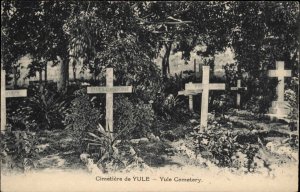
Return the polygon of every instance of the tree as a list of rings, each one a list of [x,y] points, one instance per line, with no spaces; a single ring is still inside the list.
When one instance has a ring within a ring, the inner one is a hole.
[[[72,3],[62,2],[44,2],[22,1],[5,1],[2,3],[3,7],[1,11],[2,19],[4,22],[2,36],[3,41],[4,39],[3,47],[5,52],[2,60],[5,64],[4,68],[10,71],[11,66],[21,57],[28,54],[34,58],[31,66],[31,71],[33,74],[36,70],[40,72],[45,69],[45,65],[49,60],[56,64],[61,60],[61,71],[59,85],[59,90],[65,90],[67,85],[68,77],[69,53],[68,44],[69,46],[69,41],[68,37],[65,33],[63,27],[70,13],[70,7],[72,7]]]
[[[20,2],[3,1],[1,4],[1,26],[2,24],[1,31],[1,63],[2,67],[6,72],[6,74],[14,74],[14,83],[15,85],[18,77],[17,73],[19,72],[18,69],[19,64],[17,63],[20,58],[25,55],[26,50],[29,49],[29,44],[24,40],[28,39],[28,35],[26,31],[31,30],[26,21],[30,20],[30,15],[25,5],[24,4],[25,9],[21,9],[22,6]]]
[[[246,78],[248,89],[245,99],[258,102],[261,107],[261,112],[265,112],[268,108],[262,103],[270,103],[270,101],[274,99],[274,92],[276,84],[273,80],[269,80],[266,74],[267,70],[275,68],[275,61],[285,61],[286,65],[286,68],[292,69],[295,76],[298,76],[298,64],[297,60],[299,42],[297,38],[299,27],[299,18],[298,11],[300,5],[296,2],[236,2],[231,5],[231,9],[232,20],[235,26],[231,37],[232,39],[232,46],[234,50],[238,68],[237,71],[239,76],[246,72],[248,73],[248,77]]]
[[[98,76],[102,81],[105,74],[104,69],[108,67],[113,67],[117,78],[117,82],[121,84],[130,84],[137,87],[136,93],[140,89],[151,86],[156,82],[160,81],[158,71],[156,65],[152,62],[155,52],[153,41],[151,41],[152,34],[145,29],[143,25],[139,25],[134,15],[134,10],[131,2],[90,2],[87,4],[82,4],[75,7],[66,27],[67,34],[69,34],[71,40],[70,47],[72,51],[72,57],[83,59],[83,63],[84,69],[89,67],[94,74],[94,78]]]

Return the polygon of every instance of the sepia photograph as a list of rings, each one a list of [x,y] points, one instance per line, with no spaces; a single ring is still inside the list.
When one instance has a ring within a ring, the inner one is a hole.
[[[4,192],[68,192],[145,191],[149,192],[172,191],[204,192],[231,191],[241,192],[256,191],[289,192],[298,191],[299,167],[299,80],[300,4],[296,1],[105,1],[21,1],[3,0],[1,4],[1,175],[0,190]]]

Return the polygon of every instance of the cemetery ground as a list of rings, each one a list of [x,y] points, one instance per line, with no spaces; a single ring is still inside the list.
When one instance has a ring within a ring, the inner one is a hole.
[[[290,178],[289,182],[296,182],[297,178],[296,172],[298,164],[298,133],[291,123],[283,120],[273,121],[262,115],[258,115],[246,110],[230,109],[223,114],[209,113],[208,129],[199,133],[200,115],[196,112],[184,111],[184,118],[167,116],[155,120],[150,131],[129,137],[130,131],[126,137],[121,137],[113,143],[103,135],[90,132],[84,136],[74,135],[74,130],[67,127],[59,128],[54,128],[50,126],[59,126],[53,122],[48,125],[49,129],[25,131],[23,125],[18,124],[18,120],[14,119],[14,124],[7,126],[15,126],[19,128],[2,136],[1,145],[1,174],[7,179],[16,172],[34,177],[35,172],[47,173],[53,171],[59,171],[68,172],[73,171],[103,175],[129,174],[138,172],[158,175],[168,173],[175,176],[178,171],[192,176],[199,173],[204,182],[216,182],[213,178],[220,177],[217,182],[224,180],[239,180],[239,176],[245,176],[252,179],[258,176],[272,180],[283,178]],[[100,133],[103,128],[99,123],[96,128]],[[89,96],[85,95],[77,97],[83,100]],[[15,102],[22,102],[20,98]],[[82,140],[77,139],[82,136]]]
[[[297,176],[299,139],[296,105],[292,105],[291,101],[296,101],[295,97],[287,97],[291,112],[285,118],[270,116],[257,112],[250,111],[249,106],[254,107],[253,103],[241,109],[240,96],[243,92],[237,92],[237,110],[232,95],[214,91],[226,91],[225,83],[210,83],[209,72],[209,66],[203,66],[202,83],[185,83],[185,91],[172,90],[174,79],[167,80],[172,84],[163,88],[168,94],[159,92],[154,94],[155,101],[144,99],[150,92],[145,92],[139,95],[133,92],[132,86],[113,86],[113,68],[106,68],[106,86],[82,86],[79,82],[69,86],[66,92],[58,91],[55,83],[31,85],[27,89],[7,90],[1,87],[6,96],[3,100],[1,119],[8,119],[1,134],[1,173],[6,184],[12,183],[9,178],[17,172],[28,176],[37,173],[62,172],[78,171],[87,174],[96,174],[96,178],[122,174],[142,174],[142,177],[133,176],[133,181],[148,181],[158,175],[161,182],[174,181],[191,181],[199,183],[203,180],[210,184],[215,184],[214,177],[218,176],[222,178],[219,182],[226,180],[237,179],[241,176],[258,182],[260,178],[264,178],[268,182],[276,182],[275,189],[283,189],[287,182],[291,182],[292,186],[296,186]],[[281,100],[274,103],[284,103],[284,85],[282,91],[278,91],[278,95],[282,93]],[[183,177],[189,176],[189,178],[169,177],[180,173],[184,173]],[[274,105],[270,105],[275,107],[275,112],[281,111]],[[174,98],[173,92],[180,93]],[[115,93],[129,93],[125,95],[119,95]],[[239,82],[236,89],[242,88]],[[255,107],[263,108],[260,103]],[[250,180],[244,187],[251,184]],[[148,176],[144,178],[146,172]]]

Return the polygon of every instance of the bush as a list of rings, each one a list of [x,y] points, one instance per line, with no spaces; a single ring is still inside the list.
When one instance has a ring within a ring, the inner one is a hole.
[[[71,136],[73,137],[77,144],[75,144],[76,146],[80,148],[79,151],[83,151],[86,147],[83,142],[83,138],[86,137],[88,131],[90,131],[94,129],[96,129],[97,125],[104,119],[103,114],[100,110],[99,107],[94,107],[94,102],[93,104],[94,97],[90,100],[90,96],[86,94],[86,90],[85,89],[81,89],[74,92],[75,97],[71,102],[70,106],[66,111],[64,121],[63,121],[66,128]]]
[[[291,83],[291,88],[286,90],[285,93],[285,99],[289,104],[290,109],[291,109],[289,114],[288,115],[288,119],[290,119],[290,121],[289,126],[291,131],[295,131],[298,129],[297,124],[297,122],[299,118],[299,114],[298,107],[299,109],[298,103],[299,99],[299,95],[296,94],[296,92],[298,89],[298,78],[293,77]]]
[[[234,105],[234,101],[232,97],[228,94],[223,94],[214,98],[211,108],[214,113],[218,116],[220,116],[225,117],[225,113],[229,113],[228,112]]]
[[[169,94],[168,96],[164,96],[162,93],[155,101],[153,104],[153,108],[155,112],[156,116],[157,116],[164,121],[173,121],[182,123],[183,122],[187,121],[189,117],[191,117],[192,114],[189,109],[188,106],[186,98],[181,98],[177,96],[175,98],[173,94]]]
[[[50,84],[45,87],[41,89],[37,86],[33,85],[28,88],[28,97],[25,98],[15,99],[8,102],[8,108],[11,110],[8,110],[8,123],[12,125],[12,130],[33,130],[35,131],[39,129],[63,129],[63,121],[62,123],[64,113],[68,106],[70,98],[68,95],[63,95],[57,92],[55,86]]]
[[[117,133],[123,132],[121,138],[125,138],[127,139],[145,137],[147,133],[152,132],[151,128],[155,117],[154,112],[152,108],[152,104],[147,104],[140,100],[138,100],[135,102],[131,101],[127,98],[120,95],[115,97],[114,108],[114,124],[115,126],[114,131]]]
[[[70,98],[69,97],[59,93],[52,89],[45,88],[43,91],[36,91],[34,95],[31,97],[29,97],[29,106],[32,113],[28,116],[31,116],[36,122],[39,128],[44,129],[62,129],[63,127],[63,122],[65,110],[67,109],[69,102]]]
[[[215,123],[209,126],[205,131],[200,133],[196,132],[192,134],[194,138],[196,152],[201,155],[201,156],[210,160],[217,165],[221,167],[231,167],[239,169],[242,168],[247,168],[248,172],[253,172],[256,166],[254,161],[254,157],[258,151],[258,145],[250,143],[244,142],[246,143],[238,143],[238,134],[231,131],[226,128],[222,128],[221,124]]]
[[[6,167],[9,170],[25,171],[31,168],[35,168],[37,160],[38,160],[38,152],[36,146],[38,144],[36,135],[32,132],[24,131],[13,131],[9,132],[9,131],[2,134],[1,132],[1,166],[2,168]]]
[[[89,155],[92,159],[103,172],[107,172],[116,171],[131,166],[131,167],[136,166],[143,166],[143,160],[137,156],[137,154],[132,146],[128,141],[124,140],[119,140],[119,139],[123,132],[122,131],[113,135],[110,133],[106,132],[101,124],[99,124],[96,129],[91,132],[87,132],[88,136],[84,140],[87,144],[87,151]]]

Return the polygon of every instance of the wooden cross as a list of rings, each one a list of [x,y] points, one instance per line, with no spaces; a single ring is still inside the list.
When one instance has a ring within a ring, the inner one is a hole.
[[[276,90],[277,90],[277,97],[278,95],[277,101],[284,101],[284,84],[285,86],[284,79],[286,77],[291,77],[291,70],[284,70],[284,62],[282,61],[276,61],[276,70],[269,70],[268,72],[268,76],[271,77],[277,77],[279,82],[278,83]]]
[[[1,131],[5,131],[6,123],[6,98],[15,97],[26,97],[27,95],[27,89],[13,90],[6,90],[5,75],[5,71],[3,70],[1,70]]]
[[[87,93],[90,94],[106,93],[106,131],[109,131],[112,135],[113,133],[113,93],[131,93],[132,91],[132,86],[113,86],[113,68],[107,68],[106,71],[106,87],[95,86],[87,87]]]
[[[237,101],[236,100],[237,107],[240,107],[241,96],[240,92],[248,89],[246,88],[248,87],[242,87],[241,85],[241,81],[239,78],[237,81],[237,87],[231,87],[231,90],[237,91],[237,99],[236,97]]]
[[[189,98],[189,110],[193,112],[193,95],[198,95],[196,94],[202,93],[202,90],[183,90],[184,91],[180,91],[179,90],[178,95],[182,95],[190,97]],[[185,84],[185,89],[188,87],[190,86],[188,85],[193,83],[191,82],[187,84]]]
[[[210,84],[209,81],[210,71],[210,67],[208,66],[203,66],[203,72],[202,79],[202,83],[197,83],[187,84],[186,89],[187,90],[201,91],[202,89],[202,97],[201,108],[200,127],[200,132],[204,130],[202,129],[207,127],[208,111],[209,91],[210,90],[225,90],[225,84],[223,83],[214,83]]]

